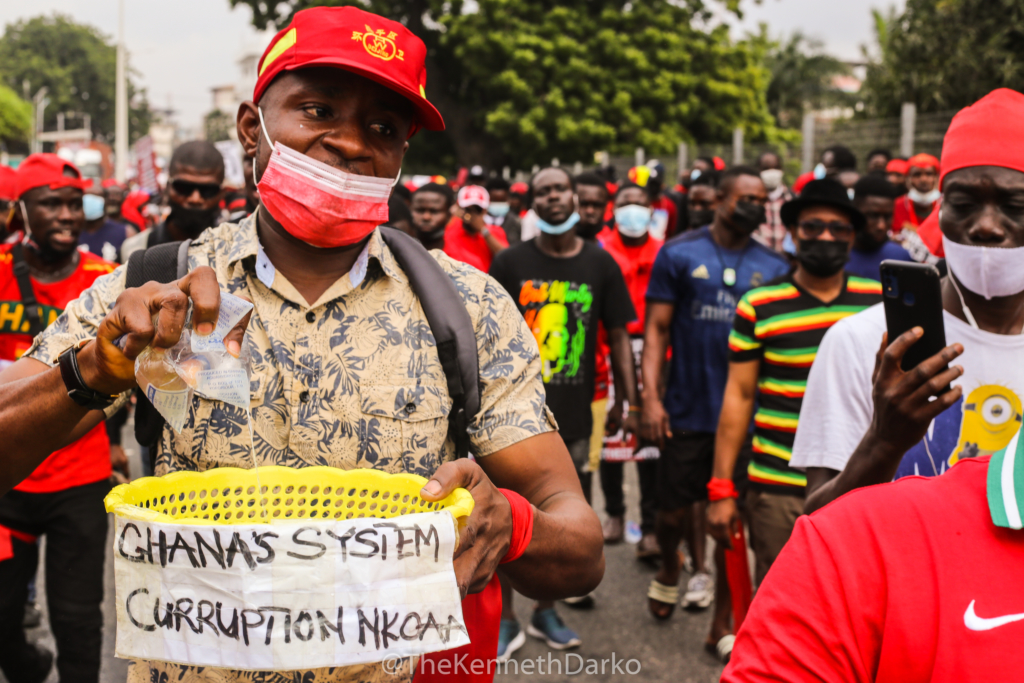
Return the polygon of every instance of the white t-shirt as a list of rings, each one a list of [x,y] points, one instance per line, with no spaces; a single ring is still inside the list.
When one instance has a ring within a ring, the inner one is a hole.
[[[963,395],[959,401],[934,419],[924,439],[908,451],[898,469],[896,477],[918,474],[928,476],[944,473],[960,458],[988,455],[1003,448],[1021,427],[1024,390],[1024,335],[1001,335],[975,329],[946,311],[944,321],[947,344],[962,343],[965,352],[952,363],[963,367],[965,373],[952,384],[963,386]],[[873,415],[872,378],[876,354],[886,327],[883,305],[879,304],[835,324],[826,334],[812,365],[800,414],[790,465],[794,467],[824,467],[841,471],[868,429]]]

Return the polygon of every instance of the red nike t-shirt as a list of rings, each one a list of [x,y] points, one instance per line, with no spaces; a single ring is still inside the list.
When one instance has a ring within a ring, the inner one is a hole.
[[[14,488],[20,491],[39,493],[60,491],[106,479],[111,473],[109,440],[102,422],[76,442],[51,454],[29,477]],[[10,245],[0,245],[0,368],[18,360],[32,344],[32,338],[28,333],[28,322],[25,318],[20,292],[13,271],[13,259]],[[42,283],[32,280],[34,293],[42,309],[42,321],[48,325],[57,318],[70,301],[75,299],[99,277],[113,271],[115,266],[90,253],[80,253],[78,266],[72,274],[60,282]]]
[[[480,233],[471,233],[466,230],[460,218],[453,218],[447,225],[444,237],[444,253],[454,259],[468,264],[475,267],[485,273],[488,272],[494,256],[487,244],[485,239]],[[506,247],[508,246],[507,237],[502,227],[492,225],[488,228],[493,236]]]
[[[906,477],[896,482],[854,491],[810,516],[800,517],[790,540],[762,583],[739,633],[729,665],[720,679],[726,683],[826,681],[898,683],[1020,680],[1024,668],[1024,584],[1024,531],[998,527],[993,523],[986,494],[989,457],[962,460],[947,473],[936,478]]]

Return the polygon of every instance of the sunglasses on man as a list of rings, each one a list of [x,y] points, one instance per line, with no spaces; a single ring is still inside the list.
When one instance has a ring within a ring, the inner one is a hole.
[[[198,191],[201,197],[206,200],[212,199],[220,193],[222,187],[218,184],[212,183],[197,183],[180,179],[175,179],[170,182],[171,187],[176,194],[183,197],[191,197],[194,192]]]
[[[798,226],[809,239],[817,239],[826,229],[836,241],[849,241],[854,233],[854,228],[851,224],[837,221],[826,222],[821,220],[812,219],[798,222]]]

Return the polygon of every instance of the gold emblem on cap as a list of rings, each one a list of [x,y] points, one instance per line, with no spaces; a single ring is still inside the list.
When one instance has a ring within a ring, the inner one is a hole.
[[[365,24],[366,32],[353,31],[352,39],[361,41],[367,53],[385,61],[389,61],[395,58],[404,62],[404,51],[397,48],[394,39],[397,34],[393,31],[388,33],[383,29],[374,30]]]

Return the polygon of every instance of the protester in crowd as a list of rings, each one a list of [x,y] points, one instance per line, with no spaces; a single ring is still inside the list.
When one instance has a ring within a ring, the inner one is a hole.
[[[788,467],[807,378],[818,347],[829,326],[882,300],[880,283],[848,274],[843,270],[857,236],[865,230],[865,217],[850,201],[844,188],[830,178],[809,182],[799,197],[784,204],[781,217],[796,242],[795,269],[780,278],[747,292],[739,302],[729,341],[729,371],[715,443],[714,471],[709,485],[708,528],[717,541],[731,549],[740,513],[732,477],[741,450],[746,445],[752,416],[754,425],[745,507],[750,527],[750,539],[756,560],[755,580],[759,585],[788,540],[797,518],[803,513],[805,474]]]
[[[540,349],[541,373],[546,391],[546,403],[558,422],[559,434],[572,458],[585,496],[590,500],[591,478],[589,459],[592,419],[591,404],[594,391],[595,351],[599,320],[608,335],[613,371],[624,392],[615,399],[637,406],[635,373],[626,324],[636,317],[621,271],[612,257],[598,246],[581,239],[574,230],[579,220],[574,180],[566,170],[552,166],[535,174],[530,183],[531,200],[542,233],[534,239],[499,253],[490,272],[515,300]],[[526,633],[543,640],[557,650],[580,645],[580,637],[564,624],[551,601],[537,602]],[[503,581],[502,625],[497,657],[505,660],[524,640],[513,609],[511,585]],[[625,432],[635,434],[639,425],[635,408],[622,419]]]
[[[521,242],[521,223],[518,213],[513,211],[510,202],[510,184],[502,178],[492,178],[487,181],[485,188],[488,193],[490,202],[484,219],[487,224],[500,227],[504,232],[509,245],[513,246]]]
[[[49,457],[32,471],[30,465],[21,471],[28,476],[0,498],[0,641],[0,667],[8,681],[43,681],[52,666],[53,654],[41,646],[28,644],[22,627],[30,580],[35,576],[38,558],[37,537],[47,537],[45,572],[49,621],[58,649],[57,669],[61,681],[98,681],[102,635],[103,566],[107,545],[107,517],[103,504],[111,473],[111,451],[105,427],[97,422],[79,438],[60,449],[55,443],[37,454],[36,462]],[[32,339],[98,278],[115,268],[95,254],[78,251],[78,238],[84,227],[83,192],[90,184],[73,165],[53,154],[33,154],[21,162],[16,179],[17,208],[11,219],[12,230],[23,231],[24,239],[0,247],[0,368],[7,382],[12,365],[31,347]],[[4,458],[11,460],[22,452],[8,440]],[[27,265],[28,276],[18,276],[20,265]],[[34,442],[42,441],[37,428]]]
[[[0,242],[5,241],[9,235],[8,228],[8,220],[16,198],[16,171],[11,167],[4,165],[0,165]]]
[[[1024,244],[1024,222],[1018,207],[1024,192],[1024,94],[1000,88],[957,114],[944,137],[940,185],[946,198],[940,220],[950,274],[941,284],[948,348],[905,373],[900,359],[921,336],[917,328],[882,346],[875,361],[870,352],[885,330],[881,306],[842,321],[827,334],[811,374],[796,444],[811,487],[819,477],[819,487],[807,504],[811,510],[854,489],[909,474],[934,475],[965,459],[947,475],[929,481],[917,477],[858,491],[799,521],[791,540],[761,588],[742,629],[735,656],[722,679],[728,682],[851,680],[910,683],[940,680],[1013,680],[1024,663],[1018,644],[1021,588],[1008,578],[1020,562],[1023,494],[1019,467],[1024,458],[1024,438],[1020,437],[1021,354],[1024,349],[1024,276],[1017,253]],[[825,377],[830,391],[827,409],[810,411],[824,397]],[[843,472],[822,486],[822,467]]]
[[[866,174],[879,173],[884,174],[892,157],[890,150],[883,148],[870,150],[866,158]]]
[[[881,174],[869,174],[860,179],[854,188],[855,194],[854,203],[865,219],[864,228],[857,232],[846,268],[846,272],[859,277],[880,280],[879,267],[883,260],[913,261],[906,249],[889,239],[889,233],[892,227],[894,201],[898,195],[895,189]]]
[[[78,248],[100,256],[104,260],[115,263],[120,261],[120,249],[128,234],[128,224],[113,220],[107,217],[103,191],[94,184],[83,195],[84,226],[78,238]]]
[[[204,424],[177,437],[166,424],[157,448],[157,474],[213,467],[263,465],[364,467],[429,477],[420,498],[438,501],[458,487],[467,487],[476,503],[454,561],[455,578],[474,606],[463,614],[494,615],[499,591],[493,572],[511,546],[515,552],[502,567],[512,586],[527,596],[555,598],[588,593],[600,581],[604,568],[600,523],[583,496],[569,456],[544,401],[541,360],[522,317],[504,290],[488,276],[436,252],[432,255],[456,287],[458,305],[465,305],[477,338],[480,410],[468,420],[469,449],[476,459],[457,459],[447,420],[448,384],[435,345],[418,338],[430,326],[409,280],[376,226],[389,194],[378,190],[398,176],[410,135],[420,128],[443,129],[442,117],[419,92],[425,78],[425,45],[401,24],[353,7],[319,7],[301,11],[274,37],[260,60],[254,98],[238,108],[238,137],[246,153],[254,157],[261,203],[257,213],[238,224],[225,223],[198,236],[188,249],[189,275],[176,282],[125,289],[124,269],[94,283],[0,380],[0,428],[9,451],[0,462],[0,490],[7,489],[78,428],[96,424],[114,395],[136,386],[133,359],[148,344],[175,344],[189,301],[196,332],[213,331],[220,288],[248,297],[255,305],[249,329],[244,319],[227,337],[226,348],[237,354],[244,336],[259,387],[253,387],[252,415],[228,403],[195,397],[187,424]],[[303,681],[410,680],[413,660],[308,671],[238,672],[150,661],[132,662],[128,681],[235,681],[278,678]],[[405,56],[380,72],[380,59],[347,37],[369,25],[394,35]],[[470,660],[494,657],[498,621],[466,621],[472,644],[462,650]],[[338,198],[339,188],[354,182],[378,187],[367,218],[365,202]],[[373,440],[345,427],[367,419],[366,409],[380,426]],[[54,362],[76,353],[78,370],[66,384]],[[532,541],[512,547],[514,526],[531,524]],[[326,185],[311,183],[293,164],[316,171]],[[70,384],[86,394],[78,404],[67,392]],[[415,438],[410,438],[409,421],[415,412]],[[123,335],[127,340],[123,351],[112,342]],[[375,80],[359,76],[374,68]],[[406,395],[396,406],[394,390]]]
[[[122,215],[127,223],[140,232],[146,231],[152,227],[153,217],[149,210],[151,198],[147,192],[140,190],[135,190],[128,193],[124,201],[121,206]]]
[[[758,165],[762,180],[769,194],[765,207],[767,220],[753,235],[756,240],[765,246],[779,253],[784,253],[783,247],[787,231],[780,218],[780,211],[783,204],[791,199],[792,195],[783,182],[782,160],[778,153],[769,151],[762,154],[759,158]]]
[[[627,324],[633,361],[638,372],[643,346],[645,296],[656,256],[663,243],[650,235],[650,229],[654,221],[649,193],[635,184],[627,183],[620,186],[615,198],[615,228],[602,237],[602,245],[615,260],[621,271],[638,319]],[[657,459],[645,458],[637,461],[641,514],[640,530],[642,535],[637,547],[637,555],[639,559],[657,558],[660,554],[655,529],[655,520],[657,509]],[[625,525],[624,462],[605,460],[600,463],[599,475],[607,517],[604,529],[605,542],[622,541]],[[607,431],[612,435],[619,431],[622,421],[623,404],[616,399],[609,414]],[[640,407],[629,403],[628,410],[639,415]],[[621,393],[621,388],[616,384],[616,397]],[[581,188],[577,178],[577,192]]]
[[[939,160],[928,154],[917,154],[908,159],[907,193],[897,200],[894,207],[893,230],[896,234],[907,228],[916,230],[938,205],[941,195],[938,185],[939,171]]]
[[[444,250],[446,254],[455,259],[473,266],[487,273],[495,255],[508,247],[508,241],[501,226],[487,223],[484,217],[489,207],[489,196],[486,189],[478,185],[466,185],[459,190],[456,201],[455,216],[448,222],[444,235]]]
[[[658,254],[648,287],[645,334],[642,364],[643,400],[642,436],[659,447],[657,536],[662,553],[662,567],[648,589],[649,609],[659,620],[670,617],[679,598],[678,582],[680,573],[679,542],[685,537],[697,573],[689,580],[683,604],[687,607],[706,608],[719,594],[706,646],[724,659],[731,648],[730,605],[722,548],[715,549],[717,588],[705,568],[703,518],[714,457],[714,442],[728,370],[728,339],[736,304],[746,292],[788,272],[787,260],[750,238],[764,221],[767,192],[756,168],[736,166],[722,174],[718,189],[719,204],[712,224],[669,241]],[[659,392],[663,367],[670,342],[672,353],[664,400]]]
[[[412,214],[406,202],[394,192],[388,200],[388,208],[389,214],[386,226],[398,229],[415,238],[418,238],[418,234],[412,225]]]
[[[646,165],[634,167],[629,170],[628,177],[630,182],[644,188],[650,197],[650,206],[653,212],[654,222],[651,233],[656,239],[663,240],[673,235],[677,226],[678,208],[672,200],[662,194],[663,181],[666,172],[663,165],[655,159]]]
[[[170,212],[162,224],[126,240],[121,249],[121,259],[124,264],[135,251],[165,243],[190,239],[195,240],[208,228],[215,226],[221,217],[220,201],[223,197],[224,163],[222,155],[212,143],[204,140],[195,140],[181,144],[174,150],[169,165],[169,175],[166,191]]]
[[[800,175],[791,187],[794,194],[799,194],[807,183],[814,179],[831,178],[839,182],[850,191],[859,178],[856,156],[850,149],[842,145],[834,145],[827,148],[822,152],[819,162],[812,171]]]
[[[909,171],[909,163],[906,159],[900,158],[894,158],[887,163],[885,170],[886,179],[897,189],[898,195],[905,194],[907,190],[906,177]]]
[[[604,220],[605,210],[610,198],[605,182],[597,173],[584,173],[575,177],[576,192],[578,199],[577,208],[579,219],[575,227],[576,234],[585,240],[596,240],[599,236],[604,237],[601,233],[607,229]]]
[[[509,195],[509,199],[510,211],[521,218],[529,208],[526,202],[526,198],[529,191],[528,185],[524,182],[515,182],[510,186]]]
[[[718,180],[718,173],[713,170],[702,174],[693,181],[687,194],[687,212],[690,230],[703,227],[712,224],[719,201],[717,188]]]
[[[113,178],[109,178],[101,182],[105,203],[105,209],[108,219],[119,222],[129,222],[124,216],[122,208],[127,195],[127,191],[126,187]]]
[[[1024,111],[1024,95],[1001,88],[957,114],[944,140],[941,186],[947,198],[939,218],[950,276],[942,279],[945,337],[950,347],[906,373],[899,368],[900,357],[920,335],[919,328],[877,347],[887,328],[883,308],[879,305],[836,325],[825,337],[808,381],[807,396],[794,446],[792,465],[808,468],[807,511],[814,510],[852,489],[911,474],[940,475],[961,459],[990,454],[1006,446],[1021,422],[1024,378],[1019,359],[1024,350],[1024,337],[1019,335],[1024,308],[1024,276],[1015,247],[1024,247],[1024,225],[1015,204],[1024,190],[1024,163],[1014,142],[1024,139],[1019,117]],[[956,357],[957,365],[947,370],[945,365]]]
[[[410,208],[413,229],[421,243],[428,249],[432,250],[436,249],[443,250],[445,246],[445,233],[448,222],[452,219],[451,207],[455,200],[454,194],[450,188],[446,185],[431,182],[421,186],[413,193]]]

